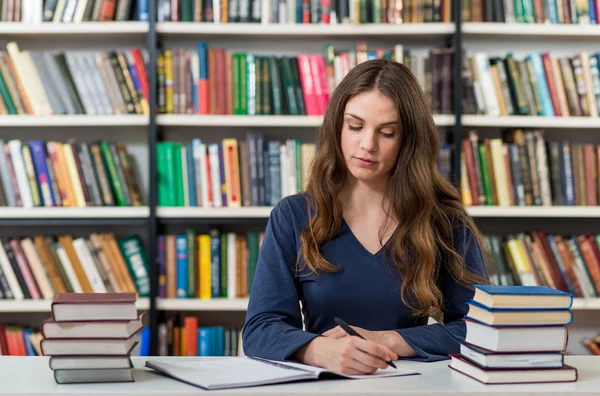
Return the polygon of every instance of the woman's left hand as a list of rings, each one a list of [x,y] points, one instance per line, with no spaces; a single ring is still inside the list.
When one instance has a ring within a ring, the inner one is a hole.
[[[374,342],[380,344],[384,344],[385,333],[390,333],[387,331],[372,331],[368,330],[355,326],[349,326],[359,334],[366,339]],[[332,338],[336,339],[346,337],[350,335],[339,326],[334,328],[327,331],[322,334],[323,336]]]
[[[397,332],[392,330],[386,331],[374,331],[368,330],[355,326],[349,326],[367,340],[386,346],[400,357],[413,357],[417,355],[411,346],[407,344],[403,337]],[[351,336],[343,330],[340,326],[338,326],[323,333],[323,336],[336,339]]]

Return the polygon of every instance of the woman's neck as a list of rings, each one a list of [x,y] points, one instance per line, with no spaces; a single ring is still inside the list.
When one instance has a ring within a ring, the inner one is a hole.
[[[343,192],[343,200],[344,212],[363,213],[380,213],[380,212],[384,206],[384,185],[372,185],[350,177]]]

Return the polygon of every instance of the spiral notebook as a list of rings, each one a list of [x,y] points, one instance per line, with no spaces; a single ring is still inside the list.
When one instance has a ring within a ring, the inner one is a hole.
[[[375,373],[368,375],[348,375],[325,369],[297,363],[273,361],[256,357],[229,357],[220,359],[200,360],[147,360],[145,366],[155,370],[159,373],[188,384],[208,390],[215,390],[265,385],[305,380],[317,380],[323,378],[370,379],[420,374],[415,371],[390,368],[378,369]]]

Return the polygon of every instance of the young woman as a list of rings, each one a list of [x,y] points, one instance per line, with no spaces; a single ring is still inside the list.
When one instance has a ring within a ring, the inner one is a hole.
[[[385,366],[389,359],[410,358],[425,361],[441,360],[458,351],[465,334],[465,323],[461,320],[467,311],[466,303],[473,295],[472,284],[488,283],[481,236],[461,204],[459,192],[438,172],[438,134],[427,100],[418,83],[407,67],[395,62],[377,59],[361,63],[351,70],[332,94],[319,135],[319,149],[304,193],[284,198],[271,212],[259,256],[243,333],[244,354],[276,360],[292,360],[353,374],[370,373]],[[347,335],[334,321],[337,316],[351,325],[367,340]],[[427,325],[428,316],[438,318],[439,324]]]

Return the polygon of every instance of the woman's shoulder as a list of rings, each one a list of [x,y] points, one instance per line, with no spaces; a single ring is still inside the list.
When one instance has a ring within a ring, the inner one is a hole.
[[[300,193],[288,196],[287,196],[278,202],[273,209],[271,213],[271,220],[274,221],[285,224],[287,227],[291,227],[295,229],[300,229],[305,227],[308,223],[308,219],[309,213],[308,209],[309,205],[309,199],[307,193]]]

